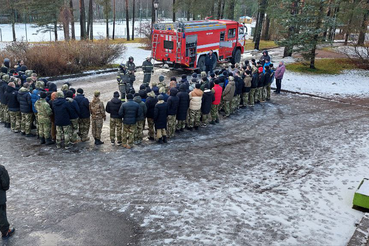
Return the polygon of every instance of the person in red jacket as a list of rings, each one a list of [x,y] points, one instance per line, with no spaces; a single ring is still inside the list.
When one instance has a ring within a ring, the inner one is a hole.
[[[212,103],[211,111],[211,115],[212,121],[209,123],[212,124],[219,123],[219,106],[220,104],[223,91],[222,87],[220,86],[219,85],[219,79],[215,79],[214,84],[215,84],[212,90],[213,90],[215,100]]]

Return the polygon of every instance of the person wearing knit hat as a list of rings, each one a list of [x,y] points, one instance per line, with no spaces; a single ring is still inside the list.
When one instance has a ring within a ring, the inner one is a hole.
[[[139,105],[139,104],[134,101],[133,100],[133,96],[130,92],[127,96],[127,102],[123,103],[119,110],[119,116],[124,119],[123,120],[123,134],[122,138],[123,142],[123,147],[129,149],[133,147],[134,140],[136,128],[137,118],[140,113],[141,109]]]
[[[201,121],[200,122],[201,116],[201,107],[203,92],[200,88],[200,84],[198,83],[197,83],[194,90],[193,91],[189,93],[190,104],[189,105],[189,120],[188,129],[191,130],[194,128],[197,130],[200,125]]]
[[[159,90],[162,88],[166,88],[166,84],[164,80],[165,80],[165,77],[162,75],[160,75],[159,78],[159,82],[157,86],[158,86]]]
[[[157,142],[160,144],[165,143],[167,143],[167,137],[166,130],[167,124],[168,108],[167,104],[164,100],[164,99],[163,95],[159,95],[157,104],[155,105],[154,114],[154,118],[155,126],[157,134],[156,135]]]
[[[74,99],[78,103],[80,110],[80,114],[78,122],[79,126],[79,135],[82,142],[85,142],[89,140],[88,133],[89,135],[90,123],[91,123],[90,116],[90,110],[89,105],[90,103],[88,99],[84,96],[84,92],[82,88],[78,88],[77,90],[77,94]]]
[[[118,91],[114,91],[113,98],[107,103],[106,108],[106,112],[110,114],[110,137],[111,143],[114,147],[116,139],[118,145],[122,144],[122,129],[123,131],[122,119],[119,114],[119,110],[123,102],[119,99],[120,96]]]
[[[58,92],[57,93],[57,97],[52,103],[53,110],[56,128],[56,146],[58,149],[62,147],[63,138],[64,140],[64,148],[69,150],[72,146],[70,141],[71,131],[72,133],[70,118],[70,103],[68,103],[64,97],[64,93],[60,91]]]
[[[152,91],[151,91],[147,93],[147,97],[148,96],[145,103],[147,108],[147,112],[146,114],[148,125],[148,139],[151,140],[155,140],[155,136],[154,119],[154,112],[155,106],[157,102],[156,94]]]
[[[38,113],[37,115],[38,119],[38,132],[41,144],[45,144],[49,145],[54,143],[53,142],[50,137],[51,127],[51,120],[50,118],[53,113],[52,112],[50,105],[46,100],[47,94],[46,92],[41,91],[40,94],[40,99],[36,100],[35,107]]]
[[[100,101],[100,94],[99,90],[94,92],[94,97],[91,103],[90,104],[91,120],[92,124],[92,134],[95,140],[95,145],[100,145],[105,143],[101,141],[101,135],[102,131],[103,123],[106,119],[105,108],[103,102]]]
[[[17,98],[18,92],[18,91],[14,82],[9,82],[6,91],[4,95],[6,99],[7,103],[8,112],[9,118],[9,122],[7,126],[7,127],[11,126],[11,128],[12,132],[17,133],[20,131],[21,115],[20,109],[20,105]]]

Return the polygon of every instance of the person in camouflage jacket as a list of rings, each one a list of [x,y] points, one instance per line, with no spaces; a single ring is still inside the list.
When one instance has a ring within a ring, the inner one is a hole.
[[[40,99],[35,102],[35,107],[38,113],[37,115],[38,119],[39,132],[40,142],[41,144],[45,144],[49,145],[54,143],[53,142],[50,137],[51,127],[51,121],[50,116],[53,114],[50,106],[48,102],[46,102],[47,93],[45,92],[41,92],[40,95]]]
[[[95,91],[94,93],[94,97],[91,103],[90,104],[91,120],[92,124],[92,134],[95,140],[95,145],[100,145],[105,143],[101,141],[101,134],[103,125],[103,121],[107,120],[106,119],[105,108],[103,102],[101,102],[99,96],[100,96],[100,92],[99,91]]]

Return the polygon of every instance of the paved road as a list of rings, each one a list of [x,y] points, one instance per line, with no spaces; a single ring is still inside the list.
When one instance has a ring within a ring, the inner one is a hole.
[[[8,245],[256,245],[344,245],[353,233],[355,221],[362,217],[362,213],[350,209],[354,190],[369,170],[367,163],[368,153],[367,129],[369,112],[364,107],[295,95],[282,94],[273,98],[272,102],[256,106],[254,110],[244,109],[217,125],[191,132],[182,133],[166,145],[160,146],[147,141],[142,146],[129,150],[108,145],[96,147],[91,143],[84,143],[69,151],[57,150],[53,147],[39,146],[34,139],[26,139],[0,127],[1,147],[0,159],[11,174],[11,188],[8,194],[8,206],[9,220],[18,228],[15,236],[4,243]],[[103,101],[110,98],[116,86],[113,75],[106,75],[96,78],[89,78],[73,82],[75,87],[83,86],[89,97],[95,89],[101,89]],[[104,140],[108,141],[108,122],[104,127]]]

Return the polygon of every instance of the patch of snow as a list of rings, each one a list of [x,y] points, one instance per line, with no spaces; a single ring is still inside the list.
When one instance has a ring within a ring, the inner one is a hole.
[[[361,194],[367,196],[369,196],[369,181],[366,179],[365,178],[363,182],[357,191],[356,192],[356,193]]]

